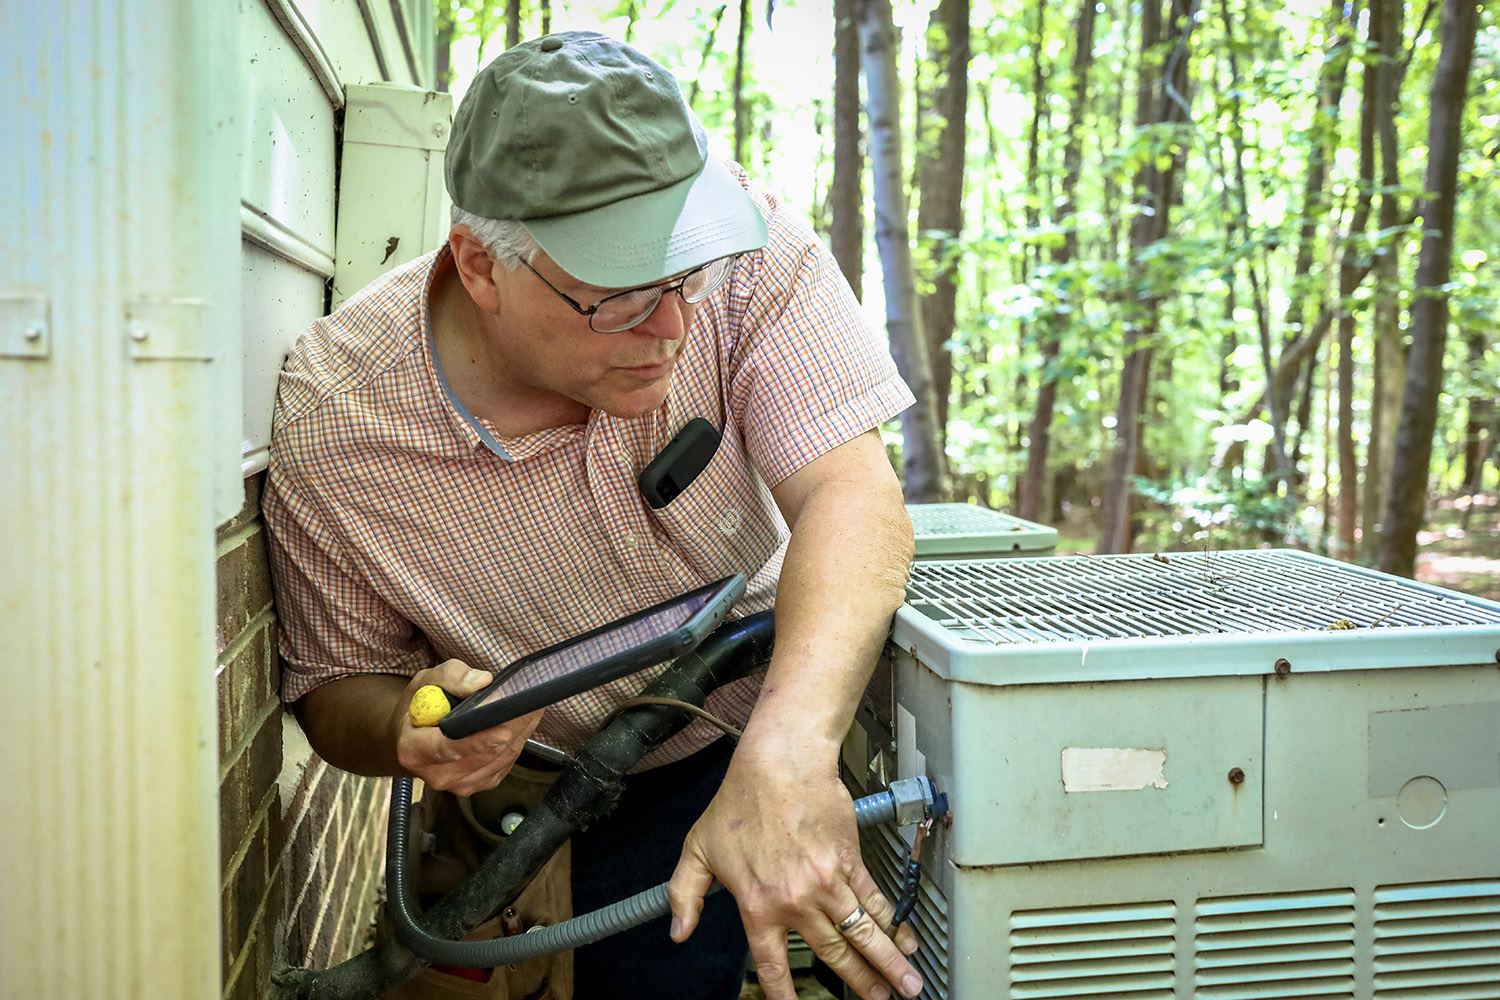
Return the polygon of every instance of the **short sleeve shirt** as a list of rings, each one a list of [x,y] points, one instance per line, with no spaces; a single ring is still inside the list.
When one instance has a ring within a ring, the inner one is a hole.
[[[739,258],[729,281],[699,306],[660,409],[628,420],[593,410],[586,422],[508,438],[466,409],[449,388],[434,351],[427,296],[445,246],[384,275],[309,329],[297,343],[280,379],[268,478],[263,498],[278,605],[283,700],[292,701],[331,679],[368,673],[408,675],[452,657],[491,672],[529,653],[737,571],[750,579],[736,616],[771,608],[789,531],[768,489],[825,452],[884,422],[911,404],[913,398],[820,241],[767,195],[756,195],[771,232],[766,248]],[[646,464],[692,417],[705,417],[723,432],[708,467],[665,507],[653,510],[637,491],[636,478]],[[639,691],[650,673],[626,678],[547,709],[536,738],[568,750],[581,746],[615,705]],[[711,695],[708,708],[738,724],[746,721],[759,688],[752,678]],[[717,732],[697,722],[644,761],[648,767],[685,756],[714,739]]]

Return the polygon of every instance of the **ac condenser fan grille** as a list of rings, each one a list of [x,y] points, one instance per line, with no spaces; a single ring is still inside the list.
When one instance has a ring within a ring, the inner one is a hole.
[[[1169,901],[1134,904],[1013,912],[1010,940],[1012,1000],[1086,1000],[1127,997],[1131,1000],[1170,1000],[1173,996],[1175,906]]]
[[[999,645],[1140,638],[1405,627],[1500,625],[1500,606],[1297,552],[1277,551],[1241,551],[1148,555],[931,561],[913,564],[907,603],[960,638]]]
[[[1268,997],[1348,997],[1353,995],[1355,968],[1355,893],[1350,889],[1199,900],[1195,925],[1196,965],[1194,996],[1208,1000],[1261,1000]]]
[[[923,977],[924,987],[917,1000],[949,1000],[949,940],[948,903],[941,890],[923,869],[916,905],[909,920],[920,945],[911,960]],[[900,897],[902,877],[907,861],[907,845],[896,832],[885,824],[860,830],[861,852],[872,876],[886,897],[893,902]]]
[[[915,531],[920,535],[926,536],[992,534],[998,531],[1018,531],[1040,527],[1002,513],[970,505],[954,504],[935,504],[930,505],[912,505],[908,507]]]
[[[1420,998],[1500,998],[1500,880],[1378,887],[1374,894],[1374,949],[1375,997],[1381,1000],[1416,1000]]]

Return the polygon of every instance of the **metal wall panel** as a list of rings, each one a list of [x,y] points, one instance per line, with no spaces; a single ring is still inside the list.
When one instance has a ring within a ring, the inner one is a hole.
[[[248,469],[265,468],[278,375],[289,347],[306,328],[311,317],[321,310],[326,278],[246,240],[242,248],[242,326],[245,361],[243,381],[244,421],[243,461]]]
[[[241,64],[244,98],[241,223],[244,235],[244,344],[241,472],[247,475],[265,468],[276,380],[285,356],[308,323],[343,298],[329,299],[327,285],[335,275],[335,245],[339,242],[360,265],[347,281],[351,292],[385,268],[365,266],[378,232],[380,248],[395,234],[403,241],[399,255],[386,255],[385,266],[393,266],[434,246],[443,211],[441,165],[449,111],[440,114],[441,132],[427,128],[419,141],[405,144],[414,169],[398,174],[361,174],[355,157],[353,185],[346,176],[344,193],[361,206],[358,213],[347,211],[336,228],[338,115],[347,111],[349,90],[392,79],[403,84],[431,75],[432,40],[413,33],[432,30],[431,12],[415,0],[262,0],[242,5],[240,23],[244,54]]]
[[[390,84],[349,86],[341,158],[337,261],[331,303],[333,308],[383,272],[434,248],[447,233],[448,202],[443,177],[444,152],[452,117],[452,100],[449,94]]]
[[[243,5],[240,20],[243,55],[241,62],[245,114],[242,137],[240,221],[244,237],[242,260],[242,473],[249,474],[265,467],[276,381],[286,354],[309,321],[325,311],[327,282],[333,275],[335,187],[335,111],[328,88],[337,86],[329,51],[315,35],[288,33],[288,11],[301,15],[290,5],[273,1]],[[307,22],[296,20],[291,27],[307,27]]]
[[[0,786],[0,994],[7,1000],[108,997],[123,1000],[199,1000],[219,995],[219,944],[213,532],[223,471],[236,486],[233,439],[221,435],[238,406],[237,75],[221,71],[237,62],[236,23],[209,3],[76,1],[9,5],[0,41],[0,146],[0,203],[4,208],[0,297],[13,302],[21,341],[40,317],[45,353],[0,356],[0,467],[6,480],[0,499],[0,666],[14,706],[0,730],[0,755],[10,772]]]

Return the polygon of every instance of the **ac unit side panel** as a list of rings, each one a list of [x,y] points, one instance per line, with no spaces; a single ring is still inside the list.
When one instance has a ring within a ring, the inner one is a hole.
[[[929,748],[928,759],[951,760],[952,860],[959,865],[1027,864],[1062,860],[1240,848],[1262,843],[1263,686],[1260,678],[1197,678],[1168,681],[1045,685],[1005,688],[949,683],[941,705],[930,695],[920,698],[915,746]],[[908,673],[899,671],[897,682],[898,717],[907,701]],[[951,739],[951,752],[932,746]],[[898,770],[904,770],[898,741]]]
[[[1173,997],[1179,1000],[1285,997],[1344,997],[1359,1000],[1483,1000],[1500,994],[1500,765],[1489,744],[1500,718],[1500,671],[1494,667],[1430,668],[1293,676],[1266,684],[1263,763],[1247,770],[1245,785],[1263,785],[1265,827],[1262,845],[1017,864],[960,865],[954,842],[974,805],[987,806],[967,768],[974,754],[964,752],[966,693],[897,659],[897,700],[909,705],[928,771],[945,783],[953,800],[954,824],[933,834],[924,892],[943,900],[949,918],[945,937],[921,938],[935,962],[946,962],[946,988],[954,997]],[[955,705],[948,749],[941,746],[948,693]],[[1046,812],[1029,818],[1033,826],[1059,826]]]

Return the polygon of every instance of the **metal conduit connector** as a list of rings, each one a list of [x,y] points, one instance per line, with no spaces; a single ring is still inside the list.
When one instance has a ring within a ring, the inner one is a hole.
[[[924,775],[892,782],[886,791],[863,797],[855,802],[856,822],[861,827],[882,823],[893,824],[902,827],[921,822],[927,818],[935,799],[936,792],[933,783]]]

